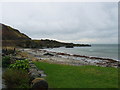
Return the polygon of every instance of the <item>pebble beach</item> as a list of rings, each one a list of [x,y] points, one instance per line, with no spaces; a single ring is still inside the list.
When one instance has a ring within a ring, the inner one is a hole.
[[[85,56],[73,54],[61,53],[49,51],[41,49],[20,49],[20,51],[25,52],[27,52],[29,55],[34,57],[37,58],[37,61],[47,62],[51,63],[60,64],[73,65],[77,66],[86,65],[92,65],[106,67],[113,67],[117,68],[118,66],[119,61],[113,60],[114,59],[105,58],[95,57]]]

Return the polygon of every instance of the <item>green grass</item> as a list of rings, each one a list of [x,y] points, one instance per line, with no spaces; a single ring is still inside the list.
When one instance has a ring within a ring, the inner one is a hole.
[[[44,71],[47,75],[46,79],[48,82],[50,88],[118,88],[118,72],[116,68],[106,67],[89,66],[73,66],[65,65],[51,64],[43,62],[35,62],[35,65],[40,69],[44,70]]]

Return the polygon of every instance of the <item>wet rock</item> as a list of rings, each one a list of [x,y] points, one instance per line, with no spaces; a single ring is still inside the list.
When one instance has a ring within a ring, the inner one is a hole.
[[[64,53],[56,53],[56,55],[65,55],[70,56],[70,54]]]
[[[118,67],[120,68],[120,63],[118,63]]]
[[[46,53],[43,55],[54,56],[54,55],[50,53]]]

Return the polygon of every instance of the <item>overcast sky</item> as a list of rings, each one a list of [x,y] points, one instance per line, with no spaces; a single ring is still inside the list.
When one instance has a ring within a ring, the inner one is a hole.
[[[105,3],[93,2],[80,3],[82,2],[75,3],[71,2],[64,3],[66,2],[60,3],[41,3],[43,2],[37,3],[16,3],[12,2],[14,3],[2,3],[2,20],[1,22],[7,25],[9,25],[17,29],[26,34],[30,37],[34,39],[39,39],[46,38],[58,40],[68,42],[78,43],[101,44],[116,44],[118,41],[118,3],[109,2]]]

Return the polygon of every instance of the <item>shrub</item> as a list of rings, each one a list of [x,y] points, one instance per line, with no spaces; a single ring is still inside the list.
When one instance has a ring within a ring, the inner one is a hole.
[[[27,72],[28,71],[23,70],[11,69],[7,69],[3,74],[3,78],[5,81],[6,86],[7,84],[7,88],[29,88],[29,76]]]
[[[29,63],[27,59],[23,60],[16,60],[16,62],[15,63],[10,65],[9,67],[15,69],[19,69],[28,70],[29,66]]]
[[[3,53],[7,55],[11,54],[15,54],[16,50],[17,49],[10,47],[6,47],[8,48],[4,48],[2,49],[2,53]]]
[[[3,56],[2,59],[2,67],[6,68],[9,67],[9,66],[11,62],[10,61],[10,57],[8,56]]]

